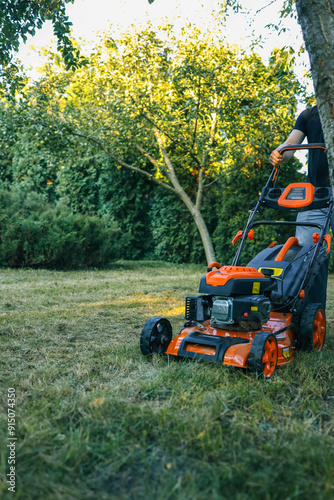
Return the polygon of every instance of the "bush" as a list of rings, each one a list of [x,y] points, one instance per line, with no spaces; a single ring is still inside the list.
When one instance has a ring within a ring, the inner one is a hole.
[[[123,247],[122,256],[123,259],[134,260],[147,258],[147,256],[153,259],[153,241],[151,232],[150,211],[152,200],[158,188],[154,186],[152,190],[152,182],[134,172],[129,171],[123,168],[108,168],[100,176],[98,183],[99,189],[99,208],[98,212],[100,215],[109,214],[114,218],[126,239],[128,243]],[[131,156],[127,161],[132,162]]]
[[[113,222],[108,217],[102,218],[80,214],[74,214],[65,206],[55,206],[46,202],[41,195],[33,192],[28,193],[18,190],[9,191],[1,190],[0,195],[0,262],[11,267],[27,266],[31,267],[74,268],[89,266],[101,266],[119,258],[122,241],[118,230]]]

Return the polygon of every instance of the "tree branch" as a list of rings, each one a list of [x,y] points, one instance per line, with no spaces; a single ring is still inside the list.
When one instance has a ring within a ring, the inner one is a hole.
[[[84,138],[94,143],[100,147],[108,156],[123,167],[138,173],[143,176],[154,182],[158,185],[176,194],[178,192],[173,187],[166,183],[157,179],[154,175],[149,173],[142,169],[129,164],[125,162],[112,153],[109,149],[105,147],[101,141],[84,133],[76,132],[72,130],[67,127],[67,130],[73,135]]]
[[[158,131],[162,133],[172,142],[181,148],[184,152],[188,153],[193,160],[197,165],[199,168],[200,164],[200,163],[197,157],[192,153],[191,149],[193,148],[193,143],[191,147],[192,148],[189,148],[182,144],[179,140],[175,139],[169,134],[161,129],[156,123],[150,116],[148,113],[143,113],[143,111],[140,115],[152,124]]]
[[[200,105],[201,93],[201,78],[199,75],[198,82],[198,95],[196,109],[196,115],[194,129],[193,134],[193,138],[192,143],[190,148],[191,150],[194,146],[196,139],[197,130],[198,116],[199,109]]]
[[[203,155],[200,169],[199,170],[199,174],[198,189],[196,199],[196,206],[199,211],[202,202],[204,186],[205,170],[207,163],[209,155],[209,150],[211,149],[214,142],[215,135],[217,122],[217,115],[216,110],[212,116],[212,121],[211,125],[209,141],[206,149]],[[215,108],[217,105],[217,94],[214,98],[214,102]]]
[[[193,203],[181,185],[178,179],[173,165],[168,155],[162,138],[159,131],[156,127],[153,127],[153,132],[155,136],[159,146],[162,155],[164,159],[165,163],[167,167],[167,174],[171,181],[174,187],[176,192],[181,198],[189,209],[192,214],[195,207]]]
[[[199,211],[200,210],[203,197],[204,181],[204,170],[202,167],[199,171],[199,175],[198,188],[196,199],[196,207]]]
[[[138,144],[137,143],[133,143],[134,147],[144,156],[153,164],[156,168],[165,170],[164,166],[157,161]]]

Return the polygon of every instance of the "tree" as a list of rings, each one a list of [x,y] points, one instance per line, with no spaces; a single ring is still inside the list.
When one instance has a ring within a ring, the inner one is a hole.
[[[70,38],[70,32],[72,24],[66,14],[66,3],[73,3],[73,0],[0,0],[0,79],[5,80],[5,83],[13,88],[17,87],[19,68],[13,60],[15,52],[17,52],[21,41],[26,41],[28,35],[34,35],[37,29],[41,28],[45,21],[50,20],[53,25],[53,29],[58,42],[58,49],[62,55],[67,68],[75,67],[78,63],[79,59],[79,51],[73,44]]]
[[[107,35],[86,64],[75,73],[65,71],[58,56],[54,56],[45,69],[45,77],[30,88],[30,104],[34,103],[38,116],[32,120],[32,128],[41,125],[47,133],[68,140],[69,135],[94,144],[108,155],[115,167],[128,169],[143,176],[172,194],[187,207],[198,229],[208,261],[216,260],[210,234],[203,216],[203,206],[206,202],[208,190],[213,189],[218,178],[234,169],[240,170],[247,178],[254,169],[265,168],[271,145],[286,132],[287,118],[296,108],[296,96],[301,90],[291,70],[289,54],[283,51],[276,51],[267,67],[256,54],[248,55],[234,47],[230,47],[221,39],[191,28],[185,29],[181,37],[176,37],[169,26],[164,26],[157,35],[150,26],[144,30],[132,29],[116,41]]]

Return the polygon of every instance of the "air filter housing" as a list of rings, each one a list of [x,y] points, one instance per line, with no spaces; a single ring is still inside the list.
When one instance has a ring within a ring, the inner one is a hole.
[[[207,295],[192,295],[186,297],[185,304],[185,319],[200,322],[210,319],[211,315],[212,297]]]

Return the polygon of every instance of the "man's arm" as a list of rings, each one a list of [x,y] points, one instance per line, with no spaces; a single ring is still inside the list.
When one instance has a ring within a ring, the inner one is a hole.
[[[270,155],[270,162],[274,167],[279,166],[282,161],[286,161],[293,157],[294,151],[286,151],[281,155],[276,148]],[[291,133],[285,142],[278,147],[294,144],[301,144],[305,138],[305,134],[299,130],[293,129]]]

